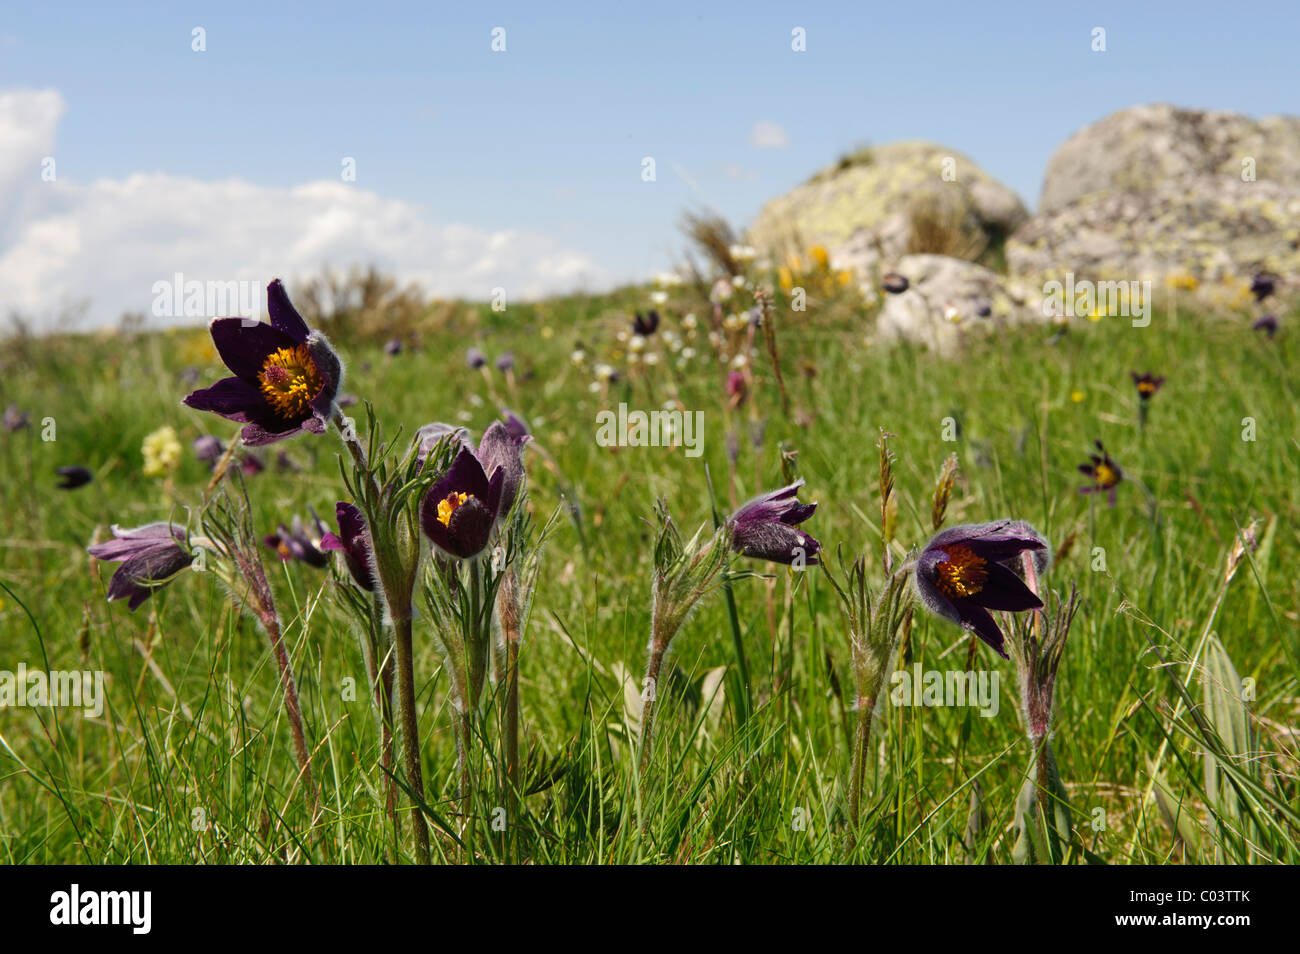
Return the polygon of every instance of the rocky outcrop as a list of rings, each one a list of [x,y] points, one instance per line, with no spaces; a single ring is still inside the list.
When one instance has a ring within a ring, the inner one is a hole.
[[[1006,245],[1008,271],[1026,284],[1038,284],[1073,273],[1077,279],[1150,281],[1157,296],[1173,289],[1189,292],[1213,307],[1249,303],[1248,286],[1253,276],[1265,271],[1279,277],[1279,291],[1300,283],[1300,117],[1277,117],[1255,120],[1237,113],[1180,109],[1166,105],[1146,105],[1120,111],[1077,132],[1054,153],[1047,167],[1039,211],[1019,228]]]
[[[1088,194],[1056,209],[1036,215],[1016,232],[1006,250],[1009,271],[1023,282],[1038,285],[1072,271],[1078,278],[1150,280],[1156,292],[1175,287],[1217,300],[1226,289],[1244,289],[1256,273],[1267,272],[1278,275],[1284,284],[1300,275],[1300,189],[1271,182],[1243,182],[1201,175],[1175,183],[1164,183],[1143,192],[1117,191]]]
[[[976,259],[993,243],[999,243],[1028,216],[1017,194],[987,175],[968,158],[952,150],[926,142],[901,142],[861,151],[814,176],[809,182],[766,204],[748,232],[748,242],[779,264],[791,253],[804,254],[812,245],[824,245],[837,268],[853,269],[864,279],[872,278],[882,264],[914,252],[939,252],[965,259]]]
[[[907,289],[899,293],[885,293],[876,328],[877,336],[883,340],[903,340],[924,345],[944,354],[956,353],[966,337],[1025,322],[1042,321],[1041,295],[978,264],[942,255],[921,254],[904,256],[892,265],[892,272],[907,279]]]
[[[1148,104],[1122,110],[1081,129],[1064,142],[1049,159],[1039,204],[1039,213],[1050,213],[1088,194],[1123,192],[1146,193],[1164,186],[1215,180],[1243,182],[1243,171],[1248,179],[1300,188],[1300,117],[1269,117],[1258,120],[1234,112],[1182,109],[1166,104]]]

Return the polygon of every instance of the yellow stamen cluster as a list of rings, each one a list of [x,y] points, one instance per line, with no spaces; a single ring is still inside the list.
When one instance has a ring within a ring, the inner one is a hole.
[[[463,492],[454,492],[438,503],[437,520],[445,526],[449,526],[450,520],[455,510],[465,503],[472,496]]]
[[[987,561],[980,557],[968,546],[958,544],[942,548],[949,558],[936,565],[937,576],[936,585],[948,598],[965,598],[979,593],[984,587],[988,579]]]
[[[1094,472],[1094,479],[1097,486],[1103,489],[1108,489],[1114,486],[1118,483],[1118,474],[1112,466],[1104,462],[1096,464]]]
[[[306,413],[312,400],[321,390],[323,383],[320,373],[306,346],[279,348],[266,358],[258,377],[263,395],[275,410],[283,417],[290,420],[301,417]]]

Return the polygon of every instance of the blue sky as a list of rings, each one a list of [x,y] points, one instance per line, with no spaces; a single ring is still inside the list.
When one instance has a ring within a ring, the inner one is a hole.
[[[1051,150],[1080,126],[1126,106],[1153,100],[1263,114],[1300,111],[1300,76],[1293,47],[1300,23],[1298,4],[1097,3],[565,4],[558,14],[539,4],[230,2],[218,4],[11,4],[0,14],[0,91],[57,90],[59,107],[48,147],[67,190],[143,175],[203,183],[243,183],[273,198],[308,182],[338,181],[342,156],[357,159],[356,189],[413,210],[403,229],[465,227],[471,244],[508,232],[515,255],[569,256],[566,275],[596,284],[646,276],[669,266],[682,243],[675,226],[684,208],[707,205],[743,226],[762,205],[856,145],[925,138],[964,152],[1034,205]],[[337,236],[318,243],[294,234],[305,269],[307,248],[336,265],[349,256],[402,259],[391,249]],[[760,149],[749,140],[756,122],[777,123],[787,144]],[[81,296],[99,298],[96,286],[50,270]],[[501,280],[548,289],[555,283],[534,272]],[[640,180],[643,156],[656,157],[657,182]],[[1091,30],[1107,29],[1107,52],[1091,52]],[[491,51],[491,29],[505,27],[507,52]],[[806,29],[807,52],[791,51],[792,28]],[[191,51],[193,27],[206,30],[206,52]],[[268,224],[248,240],[274,245],[276,231]],[[428,252],[436,256],[457,233],[440,232]],[[131,231],[109,243],[129,260]],[[222,242],[239,242],[238,224],[221,224]],[[498,260],[483,268],[483,282],[509,270]],[[31,199],[43,185],[35,175],[22,181]],[[63,213],[88,193],[62,196]],[[275,248],[264,248],[256,262],[274,261]],[[196,200],[193,214],[214,214]],[[138,227],[160,226],[153,213]]]

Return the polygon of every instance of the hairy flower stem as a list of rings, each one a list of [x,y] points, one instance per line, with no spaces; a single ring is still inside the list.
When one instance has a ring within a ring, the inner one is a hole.
[[[305,736],[298,692],[290,658],[283,637],[270,586],[256,551],[235,546],[232,555],[241,574],[249,585],[256,615],[268,637],[270,647],[278,668],[298,766],[310,812],[313,837],[319,839],[320,834],[316,827],[320,814],[318,798],[310,766],[310,758]]]
[[[280,673],[287,714],[289,719],[297,761],[306,792],[311,814],[313,831],[320,817],[320,811],[317,794],[310,766],[310,758],[306,742],[298,693],[290,659],[283,638],[278,621],[272,612],[268,618],[263,620]]]
[[[473,789],[469,760],[472,741],[472,727],[473,711],[463,711],[456,709],[454,716],[454,726],[459,779],[458,784],[458,796],[463,821],[467,824],[472,815],[471,801]]]
[[[667,645],[661,647],[656,644],[652,645],[647,666],[642,699],[641,730],[639,744],[639,774],[643,780],[646,776],[652,755],[655,708],[659,676]]]
[[[412,794],[412,823],[419,863],[427,865],[431,863],[428,827],[420,803],[424,797],[414,680],[411,589],[416,567],[402,565],[402,557],[395,555],[393,542],[379,529],[388,522],[377,519],[380,515],[367,512],[365,516],[376,549],[378,580],[393,625],[397,688],[407,782]],[[358,439],[352,424],[335,404],[331,409],[331,420],[354,461],[358,472],[365,478],[369,501],[379,501],[381,496],[365,450]]]
[[[512,819],[515,804],[520,794],[521,774],[519,747],[520,714],[518,672],[518,663],[520,644],[520,635],[518,622],[507,624],[503,632],[505,647],[505,690],[506,696],[504,712],[503,741],[505,765],[507,808],[507,817]]]
[[[378,489],[370,470],[366,452],[357,438],[352,424],[345,416],[339,406],[335,405],[331,408],[331,421],[335,426],[345,446],[351,455],[359,471],[365,475],[374,496],[378,497]]]
[[[394,680],[392,653],[387,651],[382,638],[383,601],[376,595],[365,649],[367,672],[380,724],[381,765],[386,777],[385,809],[392,820],[396,838],[400,841],[400,817],[397,811],[397,788],[394,776],[393,698]]]
[[[851,828],[855,833],[859,823],[862,793],[865,786],[866,762],[874,708],[874,699],[865,698],[860,695],[857,704],[857,720],[854,743],[852,770],[849,795],[849,815]]]
[[[421,808],[417,801],[424,797],[413,666],[412,620],[409,616],[394,619],[396,660],[399,697],[399,712],[401,716],[405,765],[407,780],[413,794],[413,823],[418,859],[421,864],[427,865],[431,863],[428,828]]]

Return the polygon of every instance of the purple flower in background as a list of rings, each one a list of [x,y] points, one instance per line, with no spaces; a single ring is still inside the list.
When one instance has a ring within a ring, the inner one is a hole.
[[[421,506],[421,525],[424,532],[442,552],[459,559],[469,559],[481,553],[487,545],[499,514],[502,488],[506,475],[504,469],[498,468],[490,481],[478,458],[470,448],[462,446],[451,466],[430,488]]]
[[[57,485],[58,489],[71,490],[79,488],[93,481],[93,473],[83,466],[65,466],[55,470],[61,479]]]
[[[978,317],[985,318],[992,316],[992,303],[986,298],[978,298],[975,303],[975,312]]]
[[[252,453],[241,455],[239,464],[241,472],[247,476],[254,476],[265,470],[265,465],[259,455]]]
[[[726,389],[729,405],[733,408],[738,407],[745,399],[747,392],[747,386],[743,373],[738,370],[731,370],[728,375],[726,382]]]
[[[1164,384],[1166,377],[1156,377],[1148,372],[1141,374],[1131,370],[1131,376],[1138,393],[1140,399],[1144,401],[1150,400]]]
[[[11,403],[6,409],[3,415],[2,424],[4,430],[11,433],[29,427],[30,423],[29,416],[15,405]]]
[[[315,512],[309,508],[311,515],[311,527],[307,527],[297,514],[292,519],[290,527],[280,524],[276,533],[267,535],[263,540],[266,546],[276,552],[282,561],[294,559],[317,568],[323,568],[328,565],[328,558],[321,549],[321,545],[328,531]]]
[[[1251,283],[1250,289],[1257,302],[1260,302],[1273,294],[1276,288],[1276,282],[1275,277],[1266,273],[1262,273],[1254,276]]]
[[[928,543],[918,558],[914,577],[917,594],[928,610],[975,633],[978,637],[1006,659],[1004,636],[989,610],[1016,612],[1042,608],[1042,601],[1026,585],[1020,575],[1020,557],[1023,552],[1045,549],[1044,541],[1032,528],[1007,520],[988,523],[960,525],[941,532]]]
[[[124,529],[116,525],[111,528],[115,539],[88,547],[87,551],[95,559],[123,564],[114,572],[107,593],[107,600],[129,599],[128,607],[133,612],[157,589],[191,565],[192,557],[184,547],[185,537],[181,529],[164,522],[156,522],[133,529]]]
[[[1117,487],[1124,478],[1121,468],[1109,457],[1100,440],[1094,440],[1097,453],[1090,453],[1090,463],[1079,465],[1078,470],[1092,479],[1093,484],[1080,488],[1080,493],[1108,493],[1109,506],[1114,506],[1117,498]]]
[[[795,528],[814,514],[817,503],[801,504],[796,495],[805,482],[801,479],[788,486],[755,498],[739,508],[728,520],[733,548],[743,555],[781,564],[802,566],[817,564],[821,545],[816,539]]]
[[[499,356],[494,363],[497,370],[503,373],[511,371],[514,366],[514,356],[512,351],[506,351]]]
[[[242,318],[219,318],[212,321],[209,331],[220,355],[233,375],[208,388],[194,391],[183,402],[198,410],[208,411],[244,424],[242,439],[249,446],[267,445],[305,431],[322,434],[342,378],[341,362],[325,338],[309,328],[292,305],[279,279],[268,285],[269,324]]]
[[[906,277],[898,273],[886,273],[882,278],[882,286],[887,293],[894,294],[900,294],[908,290],[910,283]]]
[[[359,402],[359,398],[354,394],[350,392],[338,392],[335,403],[340,408],[345,408],[355,405]]]
[[[469,368],[477,370],[483,367],[487,362],[487,358],[483,351],[477,347],[471,346],[466,350],[466,362]]]
[[[385,353],[390,356],[395,356],[401,353],[403,349],[403,343],[399,338],[394,338],[387,341],[384,346]]]
[[[640,312],[636,312],[633,322],[633,329],[634,333],[645,337],[652,335],[656,332],[660,322],[660,317],[657,310],[650,310],[644,318]]]
[[[207,464],[210,469],[214,467],[225,451],[225,446],[221,440],[214,436],[208,435],[202,435],[194,440],[192,447],[196,457],[200,461]]]
[[[1279,328],[1279,322],[1276,316],[1272,314],[1265,314],[1252,324],[1252,329],[1263,332],[1270,339],[1275,336]]]
[[[321,541],[321,549],[327,551],[336,550],[342,552],[348,571],[358,585],[369,592],[375,589],[375,579],[372,567],[372,546],[364,518],[359,508],[348,502],[337,502],[336,507],[336,518],[339,528],[339,534],[326,532]]]

